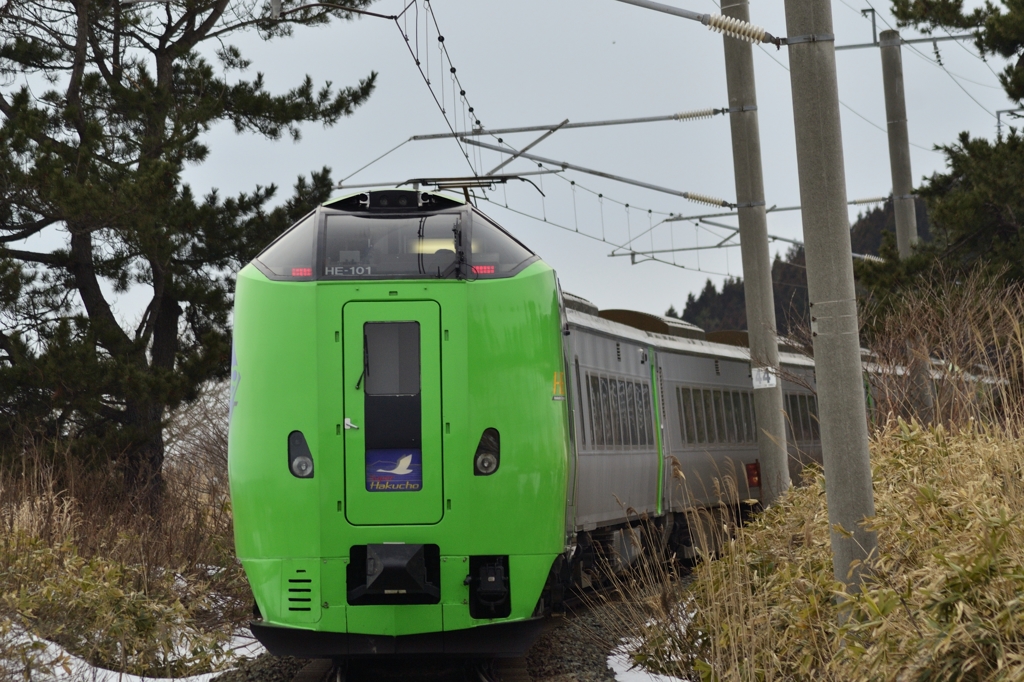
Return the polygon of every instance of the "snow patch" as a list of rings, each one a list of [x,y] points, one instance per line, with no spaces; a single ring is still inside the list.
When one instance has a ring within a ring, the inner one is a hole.
[[[181,678],[163,678],[145,677],[112,671],[93,666],[83,659],[69,653],[57,644],[44,640],[22,630],[13,628],[8,634],[8,644],[32,646],[33,652],[30,658],[37,663],[32,664],[31,680],[35,682],[148,682],[208,682],[227,670]],[[228,651],[233,659],[255,658],[267,650],[249,634],[236,633],[232,638]],[[11,671],[11,661],[0,661],[0,671]]]
[[[612,652],[607,660],[607,664],[614,674],[617,682],[688,682],[684,679],[652,673],[640,667],[635,667],[626,651],[621,647]]]

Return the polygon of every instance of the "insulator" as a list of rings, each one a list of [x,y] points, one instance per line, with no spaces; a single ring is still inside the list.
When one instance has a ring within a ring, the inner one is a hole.
[[[686,199],[697,203],[701,203],[713,206],[724,207],[729,207],[730,205],[727,201],[706,195],[690,192],[684,192],[683,195]]]
[[[714,108],[712,108],[698,110],[678,113],[674,115],[675,120],[681,121],[688,120],[692,120],[708,118],[712,117],[715,113]]]
[[[753,43],[759,43],[764,41],[766,31],[762,28],[741,20],[731,17],[715,14],[707,15],[707,24],[711,29],[722,33],[727,36],[747,41]]]

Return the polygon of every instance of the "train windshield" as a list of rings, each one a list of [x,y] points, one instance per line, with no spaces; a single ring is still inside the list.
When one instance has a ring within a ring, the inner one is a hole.
[[[404,217],[373,217],[349,215],[327,215],[321,276],[340,279],[393,277],[444,278],[454,276],[457,269],[456,250],[456,237],[461,228],[462,214],[436,214],[428,216]]]
[[[311,214],[288,230],[257,256],[257,261],[279,278],[303,280],[313,279],[313,248],[316,236],[316,227],[315,214]]]
[[[416,215],[374,215],[342,213],[329,210],[311,214],[289,229],[259,255],[254,262],[269,278],[280,280],[350,279],[489,279],[511,277],[539,258],[495,223],[474,209]],[[318,247],[318,222],[322,229]]]
[[[513,276],[524,265],[534,259],[535,255],[506,232],[480,214],[475,212],[473,219],[471,246],[472,274],[478,278],[496,278]]]

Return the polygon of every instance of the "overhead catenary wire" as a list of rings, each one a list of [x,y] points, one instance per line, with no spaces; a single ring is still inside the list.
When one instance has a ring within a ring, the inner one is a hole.
[[[411,0],[398,15],[387,15],[328,2],[315,2],[282,11],[280,0],[272,0],[271,9],[271,18],[276,20],[288,14],[311,8],[335,9],[362,15],[391,20],[401,35],[420,74],[452,134],[455,138],[466,161],[474,175],[478,173],[466,149],[458,138],[456,128],[458,121],[457,113],[453,112],[452,119],[449,118],[444,102],[444,77],[441,78],[442,93],[440,99],[434,89],[428,72],[424,71],[424,60],[429,71],[429,56],[430,48],[425,46],[424,53],[425,60],[420,59],[419,28],[419,0]],[[453,83],[458,86],[459,94],[466,106],[469,114],[473,114],[474,126],[480,126],[481,122],[475,117],[475,109],[471,106],[457,75],[457,70],[452,61],[431,4],[429,0],[423,0],[424,7],[435,28],[440,52],[447,61]],[[402,22],[410,8],[415,5],[416,9],[416,25],[415,48],[407,30],[407,20],[404,28]],[[425,21],[424,33],[429,33]]]
[[[996,118],[995,113],[990,110],[973,95],[966,88],[954,74],[939,60],[931,60],[913,46],[909,46],[909,48],[914,52],[936,65],[949,76],[952,81],[976,104],[984,111],[994,118]],[[936,43],[935,50],[938,55],[938,48]]]
[[[408,139],[415,141],[442,139],[453,137],[470,137],[489,136],[527,132],[537,132],[546,131],[556,128],[561,130],[668,121],[684,121],[706,119],[716,115],[721,115],[729,112],[728,108],[706,108],[702,109],[658,116],[603,120],[571,123],[525,126],[494,129],[488,129],[481,127],[459,133],[441,133],[414,135]]]
[[[354,171],[347,176],[338,181],[337,186],[340,188],[344,182],[365,169],[383,159],[409,142],[410,140],[408,139],[395,146],[358,169]]]
[[[585,173],[663,193],[682,197],[688,199],[692,197],[699,197],[715,202],[723,202],[719,200],[699,194],[685,192],[648,183],[562,161],[557,161],[532,154],[519,152],[520,157],[541,163]],[[514,154],[515,150],[470,139],[464,139],[466,144],[479,146],[490,150],[508,154]],[[711,205],[733,206],[729,203],[725,202]]]
[[[940,67],[966,95],[988,114],[995,118],[995,114],[974,97],[945,66],[940,60],[928,60],[932,61]],[[869,0],[865,0],[867,4],[890,30],[896,30],[877,10]],[[908,45],[908,48],[922,56],[924,56],[914,45]],[[938,51],[937,42],[935,44],[936,54]]]
[[[839,104],[856,116],[883,133],[887,135],[888,133],[887,129],[876,123],[847,104],[840,99]],[[763,46],[759,46],[764,53],[774,62],[788,72],[790,68],[779,60],[767,50],[764,49]],[[922,150],[938,154],[942,153],[941,151],[912,142],[908,143],[914,147]]]
[[[578,232],[572,228],[551,220],[539,217],[518,209],[496,202],[487,196],[476,197],[483,201],[521,216],[585,237],[591,240],[615,246],[619,246],[614,242],[582,231]],[[641,262],[648,261],[655,261],[685,270],[724,277],[730,277],[731,273],[725,273],[682,265],[665,259],[652,256],[645,256]]]

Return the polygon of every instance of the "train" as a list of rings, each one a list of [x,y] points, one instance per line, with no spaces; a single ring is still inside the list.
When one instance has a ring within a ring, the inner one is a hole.
[[[626,310],[600,310],[583,298],[562,292],[554,270],[514,236],[463,198],[415,189],[382,189],[351,194],[325,202],[292,226],[238,273],[235,298],[228,461],[236,550],[255,597],[251,631],[272,654],[334,659],[395,654],[522,655],[573,588],[587,582],[598,554],[628,565],[638,552],[627,536],[632,524],[644,517],[684,552],[688,514],[695,509],[724,510],[716,482],[730,475],[744,503],[755,507],[761,495],[749,352],[735,336],[710,334],[681,320]],[[781,353],[793,473],[821,456],[812,360],[794,351]]]

